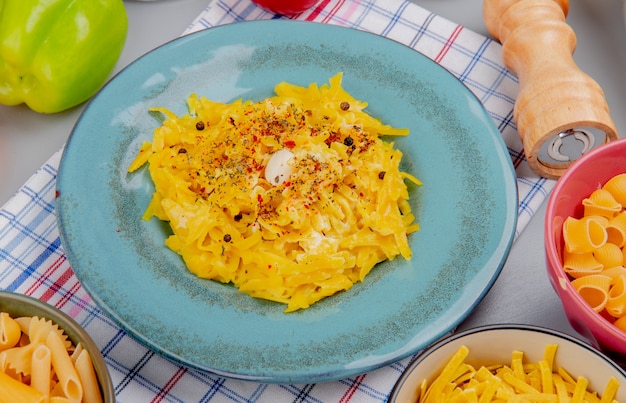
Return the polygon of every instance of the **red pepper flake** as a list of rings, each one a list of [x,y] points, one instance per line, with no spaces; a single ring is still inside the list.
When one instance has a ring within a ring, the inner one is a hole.
[[[288,140],[284,142],[285,147],[292,149],[294,148],[296,144],[294,140]]]
[[[263,198],[261,194],[259,194],[258,196],[257,194],[257,199],[258,203],[262,203],[261,204],[263,203]]]
[[[329,146],[330,148],[331,143],[336,142],[340,140],[340,134],[337,132],[332,132],[329,136],[325,141],[325,144]]]

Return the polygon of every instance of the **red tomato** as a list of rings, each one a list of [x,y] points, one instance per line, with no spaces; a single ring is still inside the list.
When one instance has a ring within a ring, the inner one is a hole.
[[[252,0],[257,4],[262,7],[270,11],[278,14],[289,15],[296,14],[304,11],[310,8],[320,0]]]

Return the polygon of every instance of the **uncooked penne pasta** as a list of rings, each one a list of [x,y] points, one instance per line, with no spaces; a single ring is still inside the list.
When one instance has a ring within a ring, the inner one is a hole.
[[[91,403],[98,403],[102,402],[102,399],[97,378],[89,352],[84,349],[82,349],[75,361],[75,366],[83,387],[83,401]]]
[[[78,357],[80,354],[84,349],[83,345],[79,343],[80,344],[77,344],[74,350],[70,356],[74,365],[76,365],[76,361]]]
[[[47,395],[49,394],[51,382],[51,355],[50,350],[45,344],[39,344],[34,350],[32,354],[31,365],[31,387]]]
[[[46,395],[45,395],[33,388],[13,378],[1,371],[0,372],[0,403],[14,403],[18,402],[23,403],[44,403],[47,399]]]
[[[55,332],[50,332],[46,340],[46,345],[50,348],[52,365],[59,378],[59,382],[64,393],[71,401],[79,402],[82,400],[83,392],[82,386],[76,370],[60,336]]]
[[[6,313],[0,312],[0,318],[4,318],[5,340],[5,350],[0,349],[0,374],[24,385],[16,388],[14,384],[0,385],[0,403],[5,403],[4,396],[11,396],[10,402],[32,401],[31,396],[38,400],[40,394],[45,397],[47,403],[101,403],[103,399],[94,366],[91,357],[82,344],[73,345],[63,330],[49,319],[35,317],[22,317],[12,318]],[[12,393],[24,393],[24,395],[16,395]]]

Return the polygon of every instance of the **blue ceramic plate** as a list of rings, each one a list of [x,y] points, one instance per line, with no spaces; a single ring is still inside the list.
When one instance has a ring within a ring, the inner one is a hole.
[[[476,97],[446,70],[409,48],[378,36],[341,27],[293,21],[259,21],[233,24],[203,31],[175,40],[142,57],[117,75],[88,105],[72,133],[61,162],[58,183],[57,216],[64,248],[78,278],[94,299],[123,328],[152,349],[182,363],[221,375],[266,382],[293,383],[328,381],[363,373],[396,361],[422,349],[450,331],[470,313],[495,281],[510,250],[517,219],[517,193],[513,166],[500,134]],[[185,98],[193,92],[221,102],[240,98],[258,100],[272,95],[274,85],[284,80],[301,85],[324,82],[341,70],[344,74],[344,87],[356,97],[369,102],[369,113],[394,126],[411,128],[410,136],[394,140],[405,156],[403,168],[424,181],[422,188],[411,187],[411,204],[422,229],[410,237],[414,258],[384,263],[348,292],[332,296],[309,309],[289,314],[282,313],[285,306],[249,297],[229,285],[198,279],[187,271],[180,257],[163,246],[169,227],[155,219],[147,223],[140,218],[154,189],[146,170],[131,175],[125,173],[141,142],[149,139],[160,122],[147,108],[161,105],[181,115],[186,112]]]

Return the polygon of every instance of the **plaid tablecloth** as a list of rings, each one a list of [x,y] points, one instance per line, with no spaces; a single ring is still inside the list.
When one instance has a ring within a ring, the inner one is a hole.
[[[57,168],[63,150],[59,150],[19,191],[0,211],[0,288],[37,297],[61,309],[77,320],[93,337],[103,353],[111,373],[118,401],[125,403],[158,402],[385,402],[393,386],[403,370],[414,357],[357,377],[323,384],[287,385],[263,384],[222,378],[174,363],[142,346],[119,328],[93,302],[75,277],[63,251],[55,221],[55,188]],[[523,148],[513,121],[513,108],[518,85],[516,77],[502,65],[500,44],[404,0],[322,0],[313,9],[292,18],[346,26],[368,31],[399,41],[431,58],[454,74],[481,100],[505,139],[516,171],[520,204],[517,236],[521,232],[554,185],[554,181],[546,180],[534,174],[524,161]],[[183,34],[220,25],[246,20],[282,18],[262,10],[248,0],[213,0]]]

